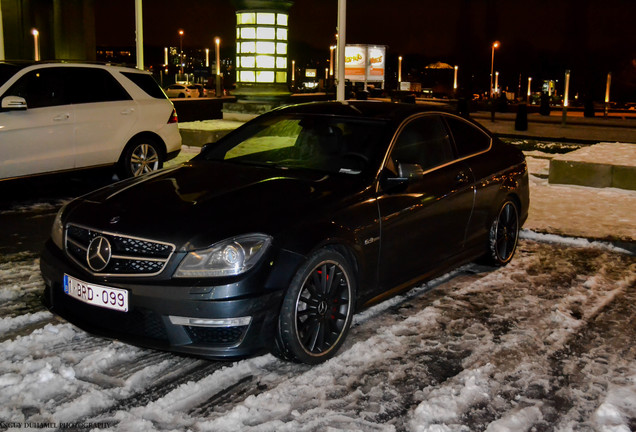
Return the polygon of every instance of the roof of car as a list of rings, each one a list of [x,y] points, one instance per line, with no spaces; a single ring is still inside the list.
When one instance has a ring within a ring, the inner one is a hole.
[[[368,118],[389,120],[398,122],[414,114],[422,112],[437,111],[456,113],[458,110],[449,104],[437,103],[420,103],[416,104],[396,103],[380,101],[331,101],[329,102],[313,102],[298,104],[283,107],[275,111],[280,112],[304,114],[316,114]]]
[[[149,73],[132,67],[118,64],[106,63],[102,62],[80,61],[49,60],[40,61],[28,60],[2,60],[0,63],[0,67],[10,67],[17,70],[32,66],[52,66],[50,65],[66,66],[110,67],[133,72]]]

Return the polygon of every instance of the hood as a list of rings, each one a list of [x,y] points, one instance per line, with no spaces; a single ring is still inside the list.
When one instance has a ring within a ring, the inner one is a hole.
[[[308,171],[297,171],[210,161],[192,161],[184,165],[106,187],[81,198],[69,208],[65,221],[104,231],[169,242],[184,250],[203,248],[231,236],[254,232],[259,232],[274,235],[300,221],[311,217],[322,218],[341,206],[348,198],[365,188],[359,176],[333,175]]]

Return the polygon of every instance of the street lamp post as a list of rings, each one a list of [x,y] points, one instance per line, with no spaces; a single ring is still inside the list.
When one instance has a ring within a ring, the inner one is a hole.
[[[180,69],[182,75],[184,73],[184,69],[183,54],[182,43],[184,32],[181,28],[178,33],[179,34],[180,44],[180,52],[179,57]]]
[[[570,70],[566,70],[565,75],[564,100],[563,98],[562,124],[562,126],[565,126],[567,117],[567,111],[569,104],[569,92],[570,74]]]
[[[216,36],[215,40],[216,62],[216,94],[217,98],[222,96],[221,85],[221,79],[220,72],[221,74],[220,61],[220,38]]]
[[[454,79],[453,88],[455,93],[457,93],[458,83],[458,65],[454,66]]]
[[[606,90],[605,97],[605,104],[604,117],[607,118],[608,116],[609,107],[610,99],[610,95],[611,75],[611,71],[607,76]]]
[[[492,45],[491,61],[490,82],[490,91],[489,95],[490,95],[491,100],[493,96],[493,84],[494,64],[494,55],[495,49],[499,47],[500,46],[500,42],[499,41],[495,41]]]
[[[531,101],[531,86],[532,78],[530,77],[528,77],[528,84],[527,95],[527,99],[528,105]]]
[[[398,58],[398,90],[400,90],[402,79],[402,62],[403,58],[404,57],[400,56]]]
[[[40,58],[39,37],[39,33],[37,29],[33,28],[31,32],[33,36],[34,40],[34,60],[39,62]]]
[[[209,48],[205,48],[205,63],[206,69],[209,68],[209,52],[210,52]]]
[[[495,83],[494,92],[497,96],[499,93],[498,81],[499,77],[499,71],[495,72]]]

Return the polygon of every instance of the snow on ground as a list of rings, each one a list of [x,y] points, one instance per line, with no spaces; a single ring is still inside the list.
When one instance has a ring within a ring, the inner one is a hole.
[[[0,255],[0,430],[45,430],[182,431],[482,431],[636,431],[636,257],[600,239],[636,240],[636,193],[629,191],[550,185],[539,177],[531,176],[532,209],[514,260],[501,270],[471,264],[358,314],[343,350],[329,362],[313,367],[283,362],[268,354],[234,362],[215,362],[144,349],[89,335],[45,311],[38,298],[43,288],[36,253]],[[38,206],[11,209],[27,213]]]

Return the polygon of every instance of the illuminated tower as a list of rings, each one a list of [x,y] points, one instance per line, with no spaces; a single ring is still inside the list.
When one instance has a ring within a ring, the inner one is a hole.
[[[236,35],[236,56],[237,86],[233,94],[237,96],[239,101],[279,101],[289,96],[287,73],[288,69],[288,11],[294,2],[290,0],[232,0],[237,9],[236,16],[237,20]]]

